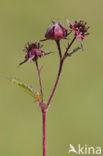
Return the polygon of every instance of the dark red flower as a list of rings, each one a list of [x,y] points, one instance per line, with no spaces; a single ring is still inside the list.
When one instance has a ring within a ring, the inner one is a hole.
[[[74,25],[71,24],[69,20],[67,20],[68,25],[70,28],[70,29],[74,30],[76,38],[79,40],[83,40],[86,35],[89,35],[89,33],[87,33],[87,32],[89,28],[89,26],[85,26],[88,24],[82,20],[78,21],[75,21]]]
[[[29,45],[29,41],[25,47],[24,51],[26,52],[25,60],[18,65],[21,65],[26,62],[29,61],[29,62],[34,61],[35,61],[39,58],[37,57],[41,57],[50,53],[45,53],[44,51],[40,50],[41,46],[40,47],[40,43],[35,43],[37,42],[30,44]]]
[[[45,35],[46,39],[58,40],[63,39],[67,37],[68,33],[67,34],[68,31],[65,27],[60,24],[60,22],[53,22],[53,25],[47,29],[46,34]]]

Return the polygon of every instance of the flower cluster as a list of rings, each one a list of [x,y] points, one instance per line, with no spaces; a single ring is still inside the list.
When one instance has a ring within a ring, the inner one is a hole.
[[[70,22],[70,21],[67,20],[68,26],[69,24],[70,29],[74,30],[76,38],[79,40],[83,40],[86,35],[89,35],[89,33],[87,33],[87,32],[89,28],[90,27],[85,25],[87,25],[87,22],[82,21],[84,20],[76,21],[75,22],[73,26]]]
[[[82,42],[85,37],[85,36],[89,35],[88,31],[89,27],[85,25],[87,25],[87,23],[82,20],[78,21],[74,21],[76,22],[72,25],[70,21],[68,20],[67,19],[67,23],[70,29],[68,34],[68,29],[64,27],[61,23],[57,21],[58,22],[53,22],[52,21],[53,25],[49,27],[48,28],[46,31],[45,35],[45,39],[40,41],[51,40],[55,40],[56,42],[62,39],[66,39],[70,34],[70,32],[74,31],[75,32],[74,37],[75,38],[76,38],[81,41],[82,48],[83,48],[83,44]],[[29,43],[25,46],[25,50],[24,50],[26,53],[25,60],[18,65],[21,65],[26,62],[29,61],[29,62],[33,61],[37,61],[38,57],[41,57],[50,53],[51,52],[47,53],[46,53],[43,51],[41,49],[40,43],[34,42],[36,43],[33,43],[29,44]],[[68,48],[67,46],[68,51],[71,46],[70,44]]]

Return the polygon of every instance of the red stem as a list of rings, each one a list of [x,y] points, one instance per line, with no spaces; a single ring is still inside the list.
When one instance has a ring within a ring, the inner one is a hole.
[[[68,46],[65,53],[66,54],[75,40],[76,39],[75,35],[73,39],[71,42]]]
[[[63,58],[62,56],[60,44],[60,40],[57,40],[56,42],[58,49],[60,58],[60,62],[59,69],[56,81],[54,85],[54,87],[48,101],[47,106],[47,110],[49,106],[51,101],[54,94],[59,80],[61,73],[64,60],[67,56],[68,52],[68,51],[75,40],[77,38],[74,36],[73,40],[71,42],[68,46],[65,52]]]
[[[46,111],[42,111],[42,115],[43,125],[43,156],[46,156]]]
[[[58,39],[56,42],[58,48],[60,59],[59,71],[58,72],[57,78],[52,91],[46,106],[43,110],[41,106],[42,111],[42,115],[43,129],[43,156],[46,156],[46,110],[47,110],[49,106],[53,96],[57,87],[58,82],[61,74],[63,63],[65,58],[67,57],[68,51],[75,40],[75,36],[67,48],[65,53],[64,54],[63,58],[62,56],[60,44],[60,42]],[[36,60],[36,63],[38,74],[39,79],[40,89],[42,97],[42,103],[43,101],[43,97],[42,84],[40,74],[39,65],[38,67],[38,63]]]
[[[47,109],[49,106],[51,101],[56,89],[60,76],[62,69],[63,61],[61,59],[60,63],[59,70],[56,81],[54,85],[54,87],[51,94],[47,104]]]
[[[68,46],[65,52],[63,58],[63,62],[64,60],[68,55],[68,51],[72,45],[76,38],[75,35],[73,39],[71,42]]]
[[[38,73],[39,80],[40,88],[41,95],[42,97],[42,102],[43,100],[43,96],[42,83],[40,73],[38,62],[36,60],[36,65]]]
[[[60,40],[57,40],[56,43],[58,48],[60,59],[62,58],[62,54],[60,44]]]
[[[57,87],[58,82],[61,74],[63,62],[61,50],[60,44],[60,40],[57,40],[56,42],[58,49],[60,58],[60,62],[58,74],[56,80],[56,81],[53,88],[52,92],[47,103],[47,110],[49,106],[53,96]]]
[[[42,117],[43,131],[43,156],[46,156],[46,111],[42,109],[42,108],[41,106],[42,113]],[[36,65],[38,73],[39,82],[40,86],[40,90],[42,97],[42,102],[43,102],[43,96],[42,83],[41,79],[39,66],[37,61],[36,60]],[[42,104],[42,103],[41,103],[41,104]]]

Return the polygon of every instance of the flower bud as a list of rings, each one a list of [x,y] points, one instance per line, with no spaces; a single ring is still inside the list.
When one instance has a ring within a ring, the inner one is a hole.
[[[45,35],[46,39],[57,40],[63,39],[67,37],[67,34],[68,30],[58,22],[53,22],[53,25],[47,29],[46,34]]]

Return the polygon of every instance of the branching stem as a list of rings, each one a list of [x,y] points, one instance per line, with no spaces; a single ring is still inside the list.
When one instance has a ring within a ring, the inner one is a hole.
[[[66,50],[63,57],[63,62],[64,60],[68,55],[68,51],[72,45],[76,38],[75,35],[73,39],[71,42],[66,49]]]
[[[60,61],[60,64],[58,73],[57,78],[55,83],[51,94],[47,104],[47,110],[49,106],[53,96],[57,87],[58,82],[61,74],[63,63],[63,61]]]
[[[63,63],[61,50],[60,43],[59,39],[58,41],[56,41],[57,46],[58,48],[60,59],[59,69],[55,83],[51,94],[47,103],[47,110],[49,106],[53,96],[57,87],[58,82],[61,74]]]
[[[68,46],[64,54],[64,56],[62,56],[62,54],[60,44],[60,40],[57,40],[56,42],[59,54],[60,58],[59,70],[57,76],[54,86],[48,101],[47,104],[46,108],[47,106],[47,110],[49,106],[53,96],[57,87],[60,77],[62,69],[63,63],[65,59],[68,55],[68,51],[75,40],[77,38],[74,36],[73,40],[71,42]]]

